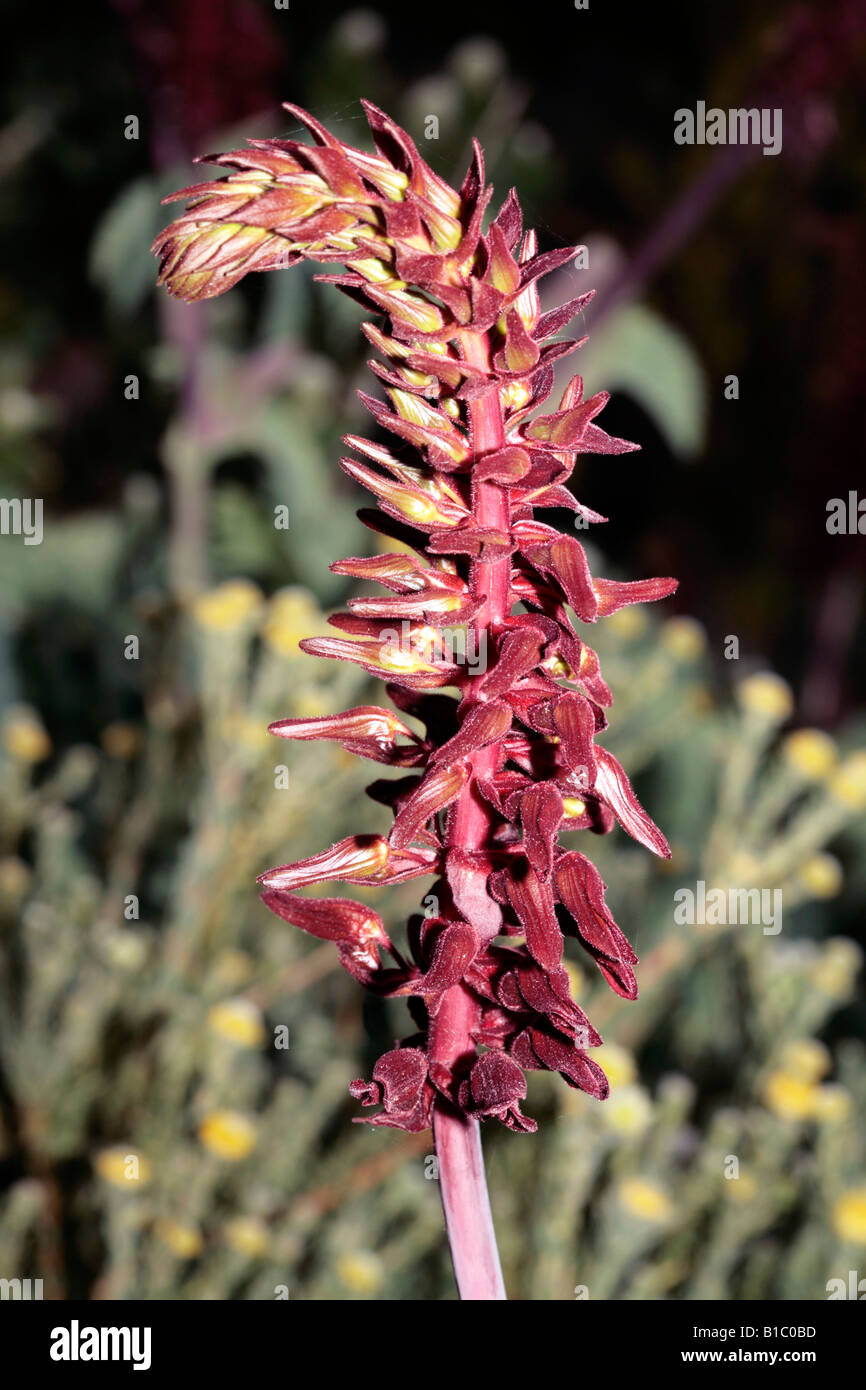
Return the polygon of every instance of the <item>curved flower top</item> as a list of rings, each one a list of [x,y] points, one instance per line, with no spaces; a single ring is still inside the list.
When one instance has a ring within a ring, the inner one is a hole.
[[[417,1030],[377,1062],[370,1082],[355,1081],[350,1090],[366,1106],[382,1106],[370,1122],[417,1131],[429,1124],[434,1106],[499,1121],[520,1132],[536,1127],[521,1111],[527,1069],[555,1069],[572,1085],[603,1098],[607,1080],[588,1052],[601,1040],[572,998],[563,958],[564,936],[579,940],[616,993],[634,999],[636,957],[605,903],[605,884],[586,855],[559,842],[563,832],[608,833],[616,823],[655,854],[669,855],[666,840],[638,801],[622,765],[597,739],[612,701],[595,653],[573,623],[592,624],[626,605],[664,598],[676,588],[675,580],[612,581],[592,576],[582,544],[536,518],[538,509],[569,507],[588,525],[605,521],[565,487],[579,454],[623,455],[637,447],[606,433],[597,422],[608,394],[585,398],[580,375],[572,377],[555,411],[539,413],[553,387],[553,363],[582,344],[555,337],[591,298],[588,293],[541,314],[537,281],[572,258],[575,248],[540,254],[512,190],[484,233],[489,196],[480,146],[458,192],[427,166],[407,134],[377,108],[364,102],[376,153],[360,151],[335,138],[307,113],[288,106],[315,141],[253,140],[247,150],[208,158],[233,171],[225,178],[183,190],[190,208],[156,239],[162,281],[171,293],[192,301],[220,294],[253,270],[273,269],[306,258],[343,266],[321,277],[363,303],[378,321],[363,325],[388,402],[361,396],[391,447],[352,434],[343,467],[379,504],[358,514],[367,526],[402,543],[399,552],[337,561],[333,571],[380,584],[385,593],[356,599],[328,621],[341,634],[302,641],[309,654],[355,662],[384,681],[401,716],[370,704],[322,718],[279,721],[271,732],[285,739],[326,738],[401,775],[372,782],[368,794],[394,811],[390,835],[354,835],[315,856],[262,874],[264,902],[281,918],[336,944],[346,970],[380,996],[406,998]],[[434,874],[432,914],[410,919],[408,957],[390,942],[378,913],[347,898],[308,898],[296,890],[326,882],[389,884]]]

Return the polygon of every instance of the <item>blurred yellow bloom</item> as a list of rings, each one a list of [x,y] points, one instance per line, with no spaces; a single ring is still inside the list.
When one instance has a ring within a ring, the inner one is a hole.
[[[630,1213],[651,1224],[666,1224],[673,1216],[673,1204],[664,1189],[649,1180],[634,1176],[621,1182],[618,1189],[619,1201]]]
[[[845,806],[856,811],[866,809],[866,751],[858,751],[846,759],[837,770],[828,784],[831,795]]]
[[[817,1088],[814,1098],[814,1114],[819,1123],[834,1124],[847,1120],[851,1115],[853,1108],[853,1100],[851,1095],[841,1084],[830,1083]]]
[[[267,724],[262,718],[257,718],[238,712],[234,712],[225,718],[220,720],[218,726],[220,736],[227,742],[246,748],[254,752],[260,752],[273,747],[272,736],[268,733]]]
[[[626,641],[635,640],[643,635],[647,631],[649,620],[644,610],[637,606],[631,605],[618,610],[605,619],[605,630],[613,633],[622,640]]]
[[[712,692],[705,686],[697,684],[690,687],[688,694],[687,706],[690,711],[697,714],[704,714],[712,710],[714,703]]]
[[[3,726],[3,742],[7,751],[14,759],[23,763],[36,763],[42,761],[49,756],[52,750],[51,740],[41,723],[36,712],[25,706],[14,706],[7,711]]]
[[[221,1001],[212,1006],[207,1015],[208,1026],[221,1037],[237,1046],[249,1048],[260,1048],[265,1036],[265,1031],[261,1011],[251,1002],[243,998],[236,998]]]
[[[98,1153],[94,1159],[94,1167],[100,1177],[114,1186],[125,1189],[144,1187],[150,1180],[152,1169],[146,1157],[136,1150],[121,1146],[113,1146]]]
[[[857,943],[848,938],[837,937],[830,939],[826,942],[819,961],[811,972],[811,979],[818,989],[832,998],[842,1000],[849,999],[854,991],[856,978],[862,963],[862,952]]]
[[[724,1187],[725,1195],[732,1201],[739,1204],[745,1204],[753,1200],[757,1194],[758,1186],[755,1177],[749,1172],[741,1169],[738,1177],[724,1180]]]
[[[760,869],[760,860],[750,852],[743,850],[732,853],[729,861],[727,878],[732,887],[743,887],[755,879]]]
[[[228,986],[235,986],[245,983],[251,977],[254,967],[254,961],[248,953],[238,949],[231,949],[223,952],[218,956],[214,964],[214,975],[216,979]]]
[[[843,879],[842,867],[838,859],[827,853],[822,852],[812,856],[798,867],[797,878],[810,896],[816,899],[828,899],[837,895],[842,887]]]
[[[150,946],[149,938],[129,927],[125,927],[106,933],[102,940],[102,947],[106,960],[117,969],[128,972],[138,972],[146,962]]]
[[[664,622],[660,630],[660,640],[663,646],[676,660],[686,663],[695,662],[700,658],[706,649],[707,643],[706,633],[702,625],[691,617],[676,617]]]
[[[32,874],[29,866],[22,859],[12,856],[0,859],[0,900],[9,903],[17,903],[24,896],[31,882]]]
[[[156,1222],[154,1230],[158,1239],[165,1245],[180,1259],[193,1259],[199,1255],[203,1247],[203,1241],[200,1233],[196,1228],[178,1223],[168,1219],[161,1219]]]
[[[785,756],[799,774],[809,780],[822,780],[832,771],[838,761],[838,750],[832,738],[820,730],[808,728],[803,728],[792,733],[783,741],[782,749]]]
[[[824,1044],[813,1038],[791,1040],[783,1046],[780,1056],[782,1069],[785,1073],[807,1083],[813,1084],[822,1079],[831,1068],[833,1058]]]
[[[835,1232],[843,1241],[866,1245],[866,1187],[851,1189],[841,1195],[833,1206],[832,1221]]]
[[[579,966],[569,961],[564,961],[563,964],[568,976],[570,984],[570,991],[573,999],[579,998],[586,985],[586,976]]]
[[[646,1090],[638,1085],[618,1085],[612,1092],[599,1111],[605,1124],[615,1132],[623,1136],[635,1137],[645,1132],[652,1120],[652,1102]]]
[[[614,1043],[607,1043],[595,1051],[594,1056],[607,1075],[611,1088],[629,1085],[637,1079],[637,1067],[633,1053],[627,1049]]]
[[[256,613],[264,600],[261,591],[251,580],[237,579],[225,582],[195,599],[192,605],[193,615],[202,626],[208,629],[222,631],[238,627]]]
[[[315,635],[323,628],[323,616],[311,593],[300,586],[291,586],[278,591],[270,601],[264,635],[266,642],[281,655],[299,656],[298,643],[301,639]]]
[[[774,722],[780,723],[790,717],[794,706],[793,697],[790,687],[781,677],[771,672],[761,672],[748,677],[739,684],[736,693],[741,706],[746,712]]]
[[[122,721],[117,721],[110,724],[103,729],[100,738],[101,745],[109,757],[125,760],[134,756],[141,744],[141,732],[135,725]]]
[[[204,1117],[198,1129],[199,1138],[206,1149],[218,1157],[232,1161],[240,1161],[248,1157],[256,1145],[258,1136],[255,1124],[246,1115],[232,1110],[220,1109],[211,1112]]]
[[[382,1263],[378,1256],[369,1251],[357,1251],[339,1257],[336,1264],[336,1271],[341,1281],[354,1292],[366,1295],[375,1295],[381,1288],[384,1282],[385,1274]]]
[[[227,1222],[223,1228],[226,1242],[233,1250],[251,1259],[261,1258],[267,1253],[270,1240],[268,1228],[257,1218],[249,1216],[240,1216]]]
[[[800,1077],[781,1070],[773,1072],[767,1079],[763,1091],[763,1099],[768,1109],[779,1118],[794,1121],[808,1119],[813,1115],[815,1086]]]

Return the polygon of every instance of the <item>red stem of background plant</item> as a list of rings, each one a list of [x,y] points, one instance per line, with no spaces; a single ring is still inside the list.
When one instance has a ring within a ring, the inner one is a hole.
[[[479,1123],[439,1104],[434,1109],[433,1127],[441,1195],[457,1285],[462,1300],[506,1300],[485,1176]],[[478,1020],[479,1008],[472,994],[461,984],[447,992],[431,1028],[430,1058],[451,1070],[459,1060],[476,1052],[471,1033]],[[481,643],[489,640],[489,630],[501,625],[509,610],[510,555],[501,559],[473,565],[471,585],[475,598],[487,593],[487,601],[475,620],[478,654],[485,650]],[[451,843],[469,851],[485,847],[492,826],[489,808],[470,783],[458,802],[452,824]],[[503,446],[505,435],[498,392],[492,391],[470,406],[473,452],[476,459]],[[481,482],[478,487],[475,511],[478,525],[508,530],[510,509],[507,491],[495,483]],[[486,335],[465,333],[462,340],[466,361],[489,370],[489,352]],[[496,752],[492,746],[474,754],[473,767],[482,775],[493,768]],[[477,678],[466,685],[464,700],[473,700]]]

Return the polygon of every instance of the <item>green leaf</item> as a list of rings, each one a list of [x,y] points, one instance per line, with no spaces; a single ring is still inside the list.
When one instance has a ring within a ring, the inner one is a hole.
[[[701,364],[686,338],[658,314],[643,304],[629,304],[613,312],[609,320],[590,339],[581,356],[587,395],[601,389],[626,391],[652,418],[674,452],[685,458],[696,454],[703,447],[706,421],[706,382]]]

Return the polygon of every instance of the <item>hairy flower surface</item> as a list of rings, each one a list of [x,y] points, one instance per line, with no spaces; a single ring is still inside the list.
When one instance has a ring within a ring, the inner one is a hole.
[[[635,955],[605,904],[605,885],[589,857],[560,845],[560,832],[624,830],[657,855],[669,856],[667,841],[639,803],[621,763],[597,740],[613,697],[571,616],[588,625],[626,606],[667,597],[677,585],[667,577],[629,583],[593,578],[580,542],[537,519],[545,507],[570,507],[589,525],[606,519],[577,501],[566,485],[580,453],[623,454],[638,447],[606,433],[597,422],[608,394],[585,398],[580,375],[573,376],[556,409],[544,414],[556,360],[582,345],[555,337],[591,298],[587,293],[541,314],[537,280],[571,260],[577,248],[541,253],[512,190],[485,234],[482,223],[490,199],[480,146],[458,192],[427,166],[407,133],[366,102],[376,153],[354,150],[297,107],[286,107],[315,141],[252,140],[247,150],[207,158],[232,170],[226,178],[182,190],[190,206],[154,243],[168,292],[192,301],[221,294],[250,271],[273,269],[307,258],[343,267],[319,278],[335,284],[377,316],[363,326],[387,400],[361,397],[392,446],[350,435],[344,471],[373,494],[379,506],[358,513],[367,526],[410,549],[336,562],[333,571],[382,585],[385,595],[355,599],[330,624],[343,635],[302,641],[310,654],[356,662],[384,681],[397,711],[364,705],[334,716],[279,721],[271,732],[284,739],[328,739],[401,775],[372,782],[367,793],[395,813],[390,836],[352,836],[315,856],[262,874],[263,900],[279,917],[337,945],[345,969],[382,997],[405,997],[417,1031],[378,1059],[370,1081],[353,1081],[350,1092],[365,1106],[380,1107],[368,1122],[415,1131],[429,1126],[435,1106],[528,1132],[537,1126],[521,1112],[528,1070],[557,1070],[569,1084],[603,1099],[608,1081],[587,1051],[602,1041],[570,995],[563,937],[578,939],[618,995],[636,998]],[[296,890],[325,881],[385,884],[435,873],[434,913],[410,919],[408,956],[391,944],[378,913],[348,898],[309,898]],[[485,663],[462,661],[456,634],[466,627]]]

